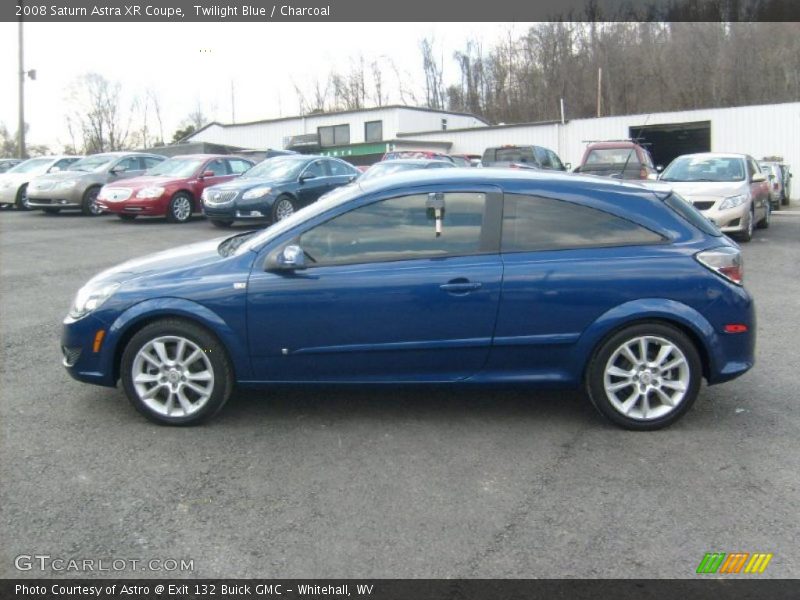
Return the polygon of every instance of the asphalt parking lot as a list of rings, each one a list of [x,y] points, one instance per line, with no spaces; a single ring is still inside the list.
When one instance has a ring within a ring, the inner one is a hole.
[[[128,258],[221,234],[202,219],[176,226],[157,220],[126,223],[113,218],[0,211],[0,450],[0,577],[77,575],[14,569],[14,558],[22,553],[85,559],[192,559],[195,570],[183,573],[125,571],[110,575],[221,577],[519,577],[692,577],[705,552],[771,552],[775,556],[762,577],[800,577],[800,417],[796,379],[797,336],[800,296],[800,206],[774,215],[772,227],[744,246],[746,284],[756,298],[758,314],[758,361],[755,369],[735,382],[703,389],[693,411],[670,429],[653,433],[629,433],[604,422],[581,395],[452,389],[285,389],[235,394],[218,418],[199,428],[159,427],[144,420],[126,401],[122,391],[79,384],[68,377],[60,363],[60,324],[77,289],[96,272]]]

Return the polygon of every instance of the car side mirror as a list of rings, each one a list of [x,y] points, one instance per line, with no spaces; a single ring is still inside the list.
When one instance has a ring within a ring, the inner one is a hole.
[[[124,172],[128,170],[126,167],[121,165],[117,165],[110,170],[111,173],[116,175]]]
[[[766,180],[765,176],[761,173],[756,173],[751,177],[751,182],[754,183],[765,182]]]
[[[656,165],[656,167],[655,167],[657,172],[660,173],[662,172],[664,168],[663,165]]]
[[[299,177],[299,182],[302,183],[308,180],[313,179],[317,177],[316,174],[310,173],[305,173]]]
[[[267,270],[292,271],[305,269],[306,267],[304,251],[299,244],[289,244],[268,259],[267,264]]]
[[[214,171],[209,170],[205,170],[201,175],[202,178],[205,178],[214,177],[215,175]]]

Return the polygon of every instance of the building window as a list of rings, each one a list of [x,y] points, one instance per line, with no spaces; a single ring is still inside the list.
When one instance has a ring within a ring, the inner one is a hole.
[[[372,121],[365,123],[365,142],[379,142],[383,140],[382,121]]]
[[[446,118],[442,118],[441,121],[441,129],[444,130],[442,131],[447,130],[448,124],[448,119]]]
[[[335,126],[319,127],[318,130],[319,140],[320,146],[325,147],[344,145],[348,145],[350,142],[350,125],[337,125]]]

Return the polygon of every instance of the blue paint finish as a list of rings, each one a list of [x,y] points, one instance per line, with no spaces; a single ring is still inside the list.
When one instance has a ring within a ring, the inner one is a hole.
[[[589,358],[604,338],[625,325],[644,320],[662,320],[679,326],[698,341],[710,383],[720,383],[739,376],[754,365],[755,325],[754,303],[745,289],[728,282],[701,265],[693,257],[702,250],[733,244],[729,239],[704,234],[664,205],[663,195],[639,185],[579,176],[486,170],[415,171],[343,188],[287,220],[254,235],[233,253],[219,252],[221,240],[191,245],[129,262],[99,274],[88,285],[117,282],[122,285],[97,311],[77,321],[65,320],[61,345],[82,350],[79,360],[67,370],[78,380],[112,386],[121,342],[135,328],[155,319],[174,317],[191,319],[215,333],[230,353],[238,383],[251,386],[273,383],[417,383],[522,384],[539,387],[580,387]],[[662,235],[665,241],[650,245],[513,253],[499,252],[500,220],[484,219],[484,228],[499,245],[477,255],[305,268],[294,271],[267,271],[268,258],[314,226],[353,208],[394,196],[437,192],[484,192],[501,208],[503,193],[531,194],[579,203],[629,219]],[[97,329],[108,330],[100,353],[93,353],[91,347]],[[724,334],[728,322],[748,325],[747,334]],[[481,283],[471,289],[448,289],[452,281]]]

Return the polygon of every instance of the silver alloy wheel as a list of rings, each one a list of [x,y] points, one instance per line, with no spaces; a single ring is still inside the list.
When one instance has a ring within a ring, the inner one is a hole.
[[[205,352],[194,342],[181,336],[162,336],[149,341],[138,351],[133,361],[131,376],[134,388],[140,400],[153,412],[166,417],[186,417],[202,409],[211,397],[214,387],[214,374],[212,365]]]
[[[294,214],[294,207],[291,201],[285,198],[283,198],[278,200],[275,209],[275,214],[278,221],[282,220]]]
[[[173,200],[172,209],[175,219],[179,221],[185,221],[191,216],[191,202],[186,196],[179,196]]]
[[[610,403],[619,412],[626,417],[638,420],[652,420],[662,418],[675,410],[685,398],[690,385],[691,371],[686,357],[677,345],[662,337],[654,336],[638,336],[625,342],[611,354],[604,371],[604,388]]]

